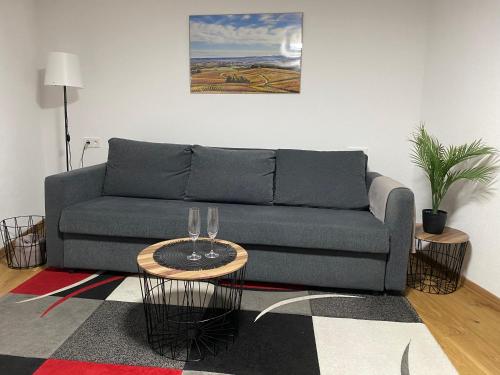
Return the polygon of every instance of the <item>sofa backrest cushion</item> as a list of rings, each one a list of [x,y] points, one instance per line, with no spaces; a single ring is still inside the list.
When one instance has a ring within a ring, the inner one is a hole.
[[[270,205],[273,199],[273,188],[275,165],[275,151],[271,150],[239,149],[229,149],[205,147],[196,145],[192,147],[193,153],[191,169],[186,191],[186,199],[217,202],[240,203]]]
[[[125,196],[151,198],[176,199],[183,200],[190,169],[191,159],[191,145],[143,142],[116,138],[111,138],[109,142],[109,152],[103,191],[103,195]]]
[[[346,209],[366,209],[369,205],[365,179],[367,162],[365,154],[361,151],[310,151],[281,149],[276,151],[276,171],[274,204]]]

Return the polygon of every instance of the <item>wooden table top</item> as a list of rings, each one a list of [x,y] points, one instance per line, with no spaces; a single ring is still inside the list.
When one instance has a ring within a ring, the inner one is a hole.
[[[464,243],[469,241],[469,236],[464,232],[454,228],[446,227],[445,228],[442,234],[432,234],[424,232],[422,224],[417,224],[415,231],[415,238],[429,242],[447,244],[455,244]]]
[[[236,252],[236,256],[234,260],[225,265],[216,268],[204,270],[182,270],[165,267],[157,263],[154,259],[153,255],[155,251],[164,246],[182,242],[191,241],[191,238],[180,238],[156,243],[146,248],[139,253],[137,257],[138,266],[146,272],[153,275],[170,279],[181,280],[199,280],[215,278],[230,274],[242,268],[248,262],[248,255],[245,249],[239,245],[229,241],[218,239],[214,242],[232,247]],[[202,240],[209,240],[206,238],[199,238]]]

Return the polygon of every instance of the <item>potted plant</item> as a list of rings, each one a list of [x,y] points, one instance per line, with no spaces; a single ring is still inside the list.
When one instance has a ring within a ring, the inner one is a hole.
[[[441,234],[446,224],[447,212],[439,209],[443,199],[451,186],[459,180],[466,180],[474,182],[487,184],[493,180],[497,167],[496,161],[494,157],[498,152],[495,148],[487,146],[480,140],[476,140],[471,143],[458,146],[451,145],[446,147],[435,137],[429,134],[422,124],[412,135],[410,141],[413,145],[411,156],[412,162],[424,170],[429,180],[432,196],[432,209],[423,209],[422,214],[423,228],[426,233]],[[472,159],[477,159],[475,164],[470,163]]]

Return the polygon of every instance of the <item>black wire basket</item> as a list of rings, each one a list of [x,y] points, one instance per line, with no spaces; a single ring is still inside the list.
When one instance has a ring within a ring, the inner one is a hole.
[[[0,223],[0,230],[4,249],[8,267],[15,269],[23,269],[35,267],[45,264],[46,258],[45,225],[43,216],[35,215],[29,215],[27,216],[20,216],[4,219]]]
[[[417,240],[416,252],[411,254],[409,258],[409,265],[407,275],[407,286],[431,294],[448,294],[453,292],[458,288],[461,278],[461,270],[469,242],[446,244],[448,243],[429,243],[424,245],[422,240]]]

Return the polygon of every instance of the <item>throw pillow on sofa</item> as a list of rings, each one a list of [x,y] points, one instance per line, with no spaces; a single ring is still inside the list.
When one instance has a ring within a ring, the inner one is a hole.
[[[369,203],[366,185],[366,155],[361,151],[312,151],[279,149],[276,153],[276,180],[274,204],[346,209],[366,209]]]
[[[235,149],[212,148],[195,145],[191,148],[193,152],[190,176],[188,182],[186,192],[186,199],[191,200],[271,205],[273,198],[273,184],[275,165],[275,152],[271,150]]]
[[[144,142],[115,138],[111,138],[109,142],[109,151],[103,190],[103,195],[109,195],[152,198],[175,199],[183,200],[191,163],[191,150],[189,145]]]

